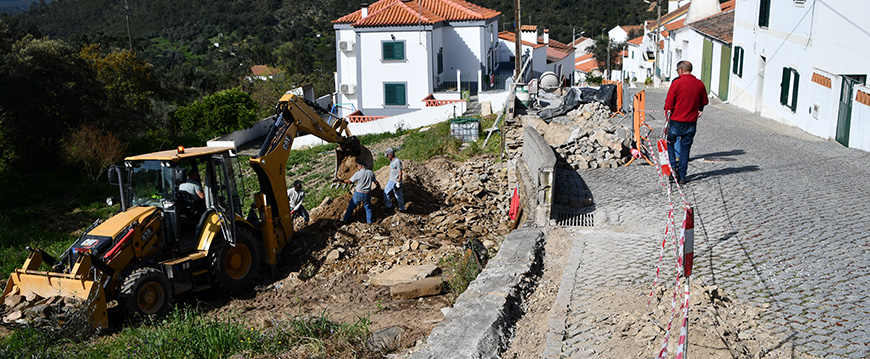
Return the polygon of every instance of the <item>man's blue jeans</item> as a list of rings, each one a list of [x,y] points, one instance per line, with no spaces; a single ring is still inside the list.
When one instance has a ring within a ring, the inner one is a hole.
[[[690,150],[696,131],[696,122],[690,122],[670,121],[667,138],[668,146],[668,154],[671,168],[675,173],[678,180],[685,179],[687,174],[687,168],[690,155]],[[679,157],[679,163],[675,162],[678,155]]]
[[[370,224],[372,223],[372,212],[371,197],[371,193],[363,193],[354,191],[353,196],[346,211],[343,221],[345,223],[349,223],[353,211],[356,206],[362,203],[365,210],[367,223]]]
[[[386,207],[392,207],[391,197],[391,193],[395,193],[396,198],[399,211],[403,211],[405,210],[403,194],[401,187],[396,187],[396,183],[390,180],[385,188],[384,193],[384,201]]]

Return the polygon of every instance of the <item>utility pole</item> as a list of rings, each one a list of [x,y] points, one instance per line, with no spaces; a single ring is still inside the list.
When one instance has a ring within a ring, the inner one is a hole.
[[[661,7],[658,0],[656,0],[657,14],[656,26],[655,41],[655,49],[656,51],[654,61],[654,87],[658,88],[661,81],[659,77],[659,58],[660,52],[659,45],[660,41],[659,38],[661,31],[660,32],[661,12]]]
[[[129,21],[129,5],[127,0],[125,0],[124,3],[124,12],[126,23],[128,34],[128,39],[130,51],[131,53],[133,52],[132,43],[132,39]]]
[[[515,34],[515,83],[519,83],[521,79],[521,49],[522,47],[521,42],[520,19],[520,0],[514,0]]]
[[[607,79],[610,80],[611,74],[611,66],[612,58],[610,53],[611,47],[611,42],[609,36],[607,38]]]

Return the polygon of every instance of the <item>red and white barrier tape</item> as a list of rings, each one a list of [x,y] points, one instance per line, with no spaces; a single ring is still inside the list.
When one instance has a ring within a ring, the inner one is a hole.
[[[662,241],[659,259],[656,266],[656,272],[647,305],[647,310],[653,323],[658,326],[663,327],[654,318],[649,308],[658,282],[661,266],[668,237],[672,238],[674,251],[676,276],[674,284],[674,291],[672,296],[670,316],[661,348],[656,359],[667,359],[668,345],[673,321],[680,314],[680,331],[675,359],[684,359],[688,337],[688,320],[690,291],[688,279],[691,274],[693,261],[694,233],[694,211],[687,201],[680,185],[676,180],[676,170],[670,167],[665,140],[669,124],[667,121],[661,137],[655,149],[650,141],[648,150],[652,153],[657,154],[655,165],[661,184],[667,188],[669,208],[668,215],[668,221]],[[678,193],[685,212],[678,238],[676,229],[675,214],[674,192]],[[680,292],[681,281],[684,288],[680,308],[681,313],[677,314],[677,299]],[[673,178],[674,187],[669,185],[669,178]],[[660,110],[648,110],[645,112],[656,112]]]

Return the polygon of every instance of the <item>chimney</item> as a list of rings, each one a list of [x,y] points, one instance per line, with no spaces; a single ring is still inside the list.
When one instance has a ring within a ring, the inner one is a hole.
[[[549,44],[549,31],[548,29],[544,29],[543,36],[543,40],[544,44]]]
[[[370,5],[366,3],[362,3],[361,6],[361,19],[363,19],[367,17],[368,13],[368,5]]]
[[[688,24],[716,14],[722,11],[718,0],[695,0],[691,2],[685,19],[685,23]]]

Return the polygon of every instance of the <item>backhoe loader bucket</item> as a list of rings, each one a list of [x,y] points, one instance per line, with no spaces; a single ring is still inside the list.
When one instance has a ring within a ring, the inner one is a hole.
[[[43,261],[41,250],[30,254],[23,267],[15,270],[8,279],[2,298],[0,324],[10,327],[47,327],[66,336],[82,336],[99,329],[108,327],[108,321],[106,297],[99,279],[92,278],[95,271],[89,256],[80,256],[69,273],[63,273],[38,270]]]
[[[334,177],[345,179],[349,179],[357,170],[356,160],[360,159],[366,162],[368,168],[373,170],[373,157],[371,151],[360,144],[359,140],[355,137],[350,137],[345,144],[336,149],[336,164]]]

